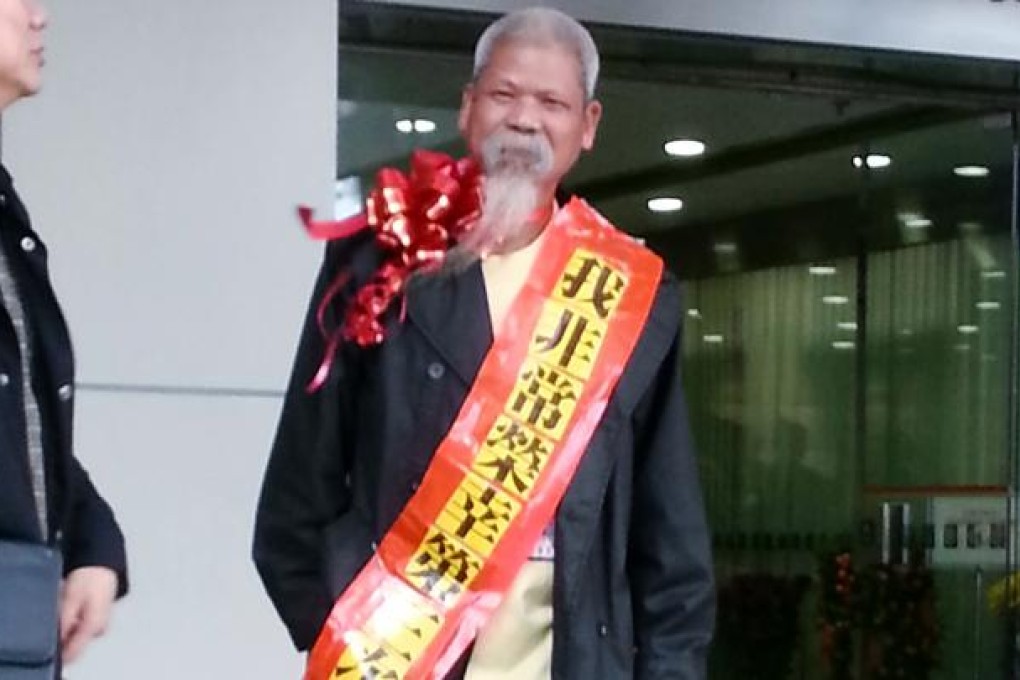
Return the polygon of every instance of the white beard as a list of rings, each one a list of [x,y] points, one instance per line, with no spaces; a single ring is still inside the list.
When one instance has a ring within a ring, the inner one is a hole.
[[[526,176],[513,174],[487,176],[484,186],[484,195],[481,215],[478,222],[458,245],[458,249],[466,250],[476,257],[482,257],[494,253],[500,253],[513,248],[526,238],[531,227],[527,220],[538,207],[538,188],[534,180]]]
[[[448,255],[445,269],[459,271],[488,254],[510,252],[524,245],[532,236],[533,225],[528,220],[539,206],[539,182],[552,167],[552,149],[544,136],[523,134],[509,131],[501,131],[490,136],[484,143],[481,152],[485,177],[481,215],[478,222],[472,229]]]

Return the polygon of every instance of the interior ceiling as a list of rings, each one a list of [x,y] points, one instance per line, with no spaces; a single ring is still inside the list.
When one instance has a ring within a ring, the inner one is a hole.
[[[716,252],[719,243],[735,243],[744,253],[742,269],[856,253],[862,236],[872,248],[896,247],[912,242],[954,237],[961,231],[997,232],[1009,227],[1013,130],[1008,111],[1018,108],[1017,65],[856,52],[850,50],[704,38],[594,26],[605,64],[598,94],[605,107],[595,151],[585,156],[567,181],[567,188],[591,201],[622,228],[646,238],[665,251],[685,254],[687,276],[707,276],[725,270]],[[360,176],[366,183],[381,165],[404,166],[410,150],[423,146],[463,154],[455,125],[460,92],[471,73],[471,45],[490,17],[471,14],[402,9],[349,1],[341,4],[339,76],[338,177]],[[707,143],[707,154],[695,159],[671,159],[664,154],[663,142],[676,138],[695,138]],[[890,168],[868,172],[852,167],[853,154],[883,152],[894,158]],[[683,198],[684,210],[667,215],[653,214],[646,207],[647,198],[666,195]],[[434,120],[438,129],[428,134],[399,134],[394,123],[403,118]],[[903,214],[925,215],[934,222],[922,238],[902,230]],[[986,165],[992,173],[984,179],[955,178],[951,169],[960,164]]]

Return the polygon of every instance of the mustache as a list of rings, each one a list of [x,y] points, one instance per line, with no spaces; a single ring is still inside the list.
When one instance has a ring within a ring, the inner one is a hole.
[[[486,174],[497,174],[508,173],[536,176],[544,175],[551,170],[553,159],[552,149],[548,140],[542,135],[521,133],[508,130],[502,130],[491,135],[483,142],[481,150],[482,161]]]

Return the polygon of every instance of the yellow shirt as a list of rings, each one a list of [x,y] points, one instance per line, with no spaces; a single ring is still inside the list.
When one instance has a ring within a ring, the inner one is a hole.
[[[493,617],[477,637],[464,680],[547,680],[551,677],[553,561],[535,560],[524,565]],[[506,313],[526,279],[544,233],[526,247],[512,253],[488,256],[482,263],[490,317],[495,334],[507,322]]]
[[[552,640],[552,603],[553,561],[529,561],[523,566],[501,605],[476,640],[464,680],[548,680],[551,676]]]

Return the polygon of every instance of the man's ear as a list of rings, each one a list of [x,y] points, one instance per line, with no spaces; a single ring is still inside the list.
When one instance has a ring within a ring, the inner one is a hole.
[[[597,100],[592,100],[585,105],[584,116],[584,127],[582,135],[582,147],[585,151],[589,151],[593,148],[599,123],[601,119],[602,111],[602,104]]]

